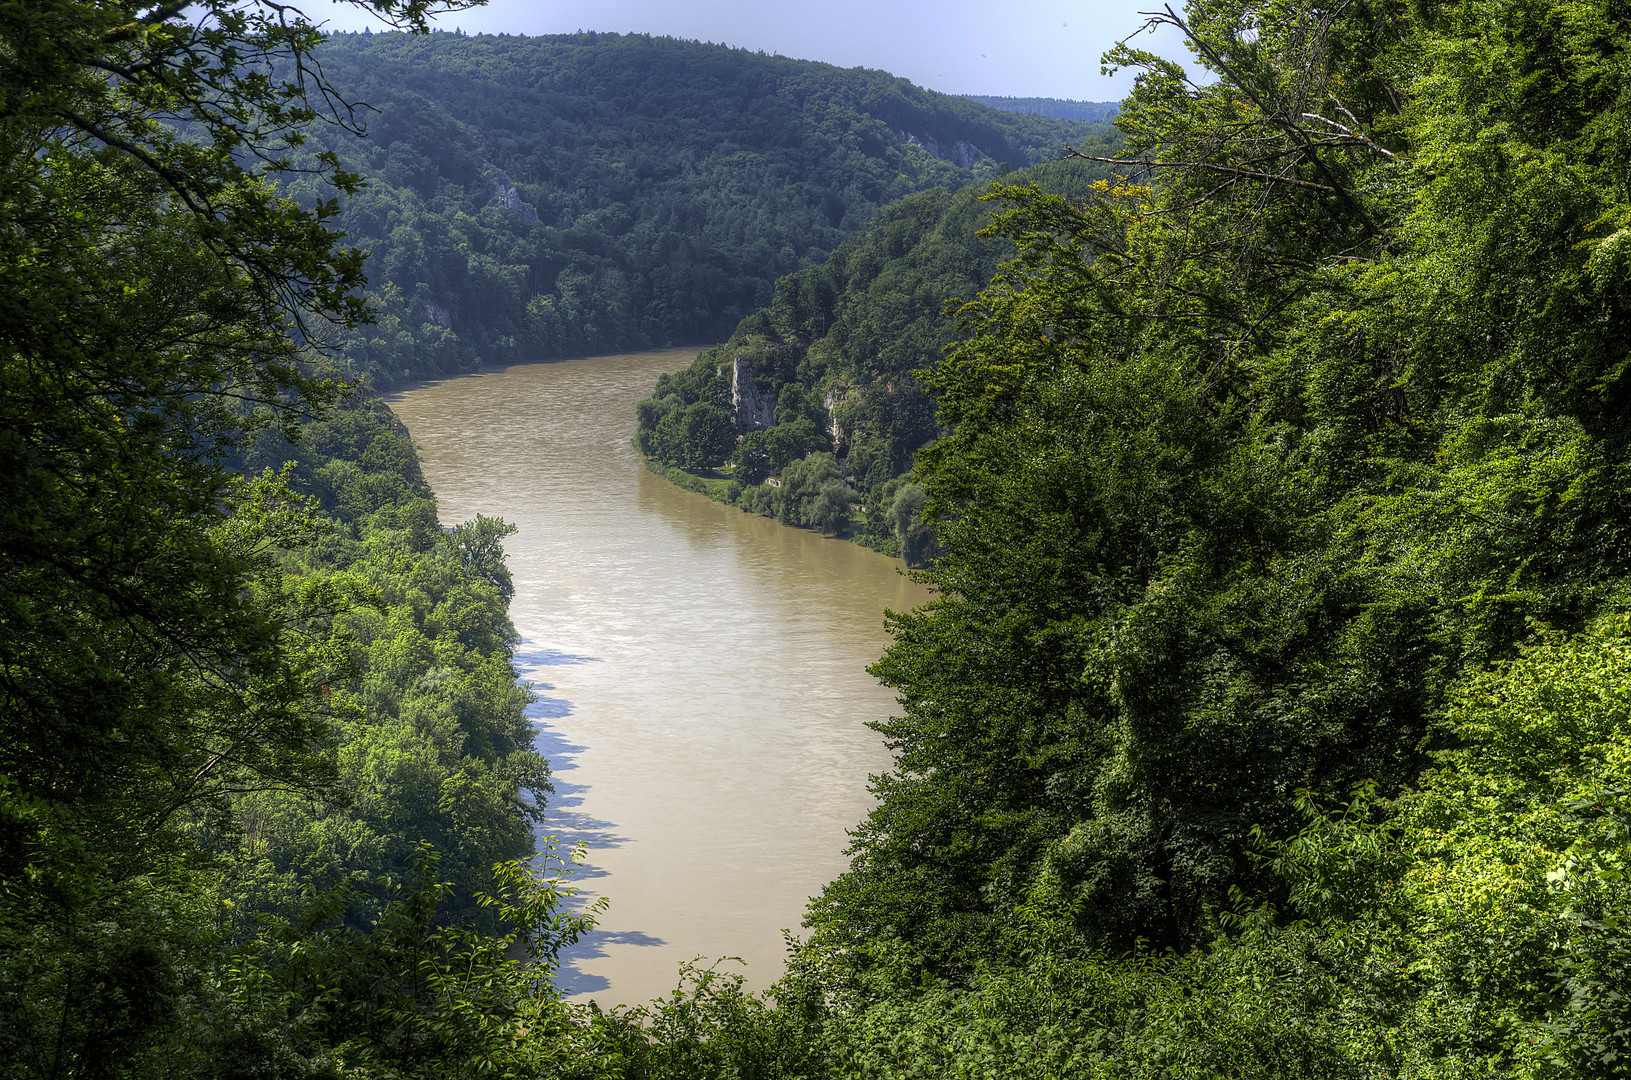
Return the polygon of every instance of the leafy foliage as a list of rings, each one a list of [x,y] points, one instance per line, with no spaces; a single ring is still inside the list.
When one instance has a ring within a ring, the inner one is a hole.
[[[262,920],[310,911],[313,889],[334,882],[348,900],[329,914],[390,931],[392,886],[412,867],[421,837],[446,847],[454,882],[415,890],[418,907],[446,918],[508,880],[493,864],[531,851],[530,825],[547,782],[509,665],[500,525],[484,521],[445,537],[404,434],[380,411],[358,405],[313,430],[303,454],[280,454],[312,414],[333,408],[342,388],[311,344],[324,325],[353,328],[363,316],[359,254],[339,246],[331,200],[303,206],[280,195],[266,177],[304,164],[336,192],[356,186],[330,154],[292,160],[327,88],[314,69],[315,28],[280,5],[69,2],[0,3],[0,198],[5,204],[0,260],[10,284],[0,308],[0,476],[4,539],[0,552],[0,992],[10,1013],[0,1065],[6,1076],[212,1075],[237,1069],[323,1074],[331,1047],[302,1052],[230,985],[223,951],[263,929]],[[378,3],[382,14],[422,28],[426,3]]]
[[[856,838],[852,868],[816,901],[799,971],[833,1007],[821,1024],[853,1072],[1095,1075],[1624,1076],[1623,822],[1624,500],[1625,361],[1615,243],[1624,194],[1613,172],[1619,128],[1619,15],[1590,4],[1355,4],[1336,9],[1219,0],[1154,17],[1185,36],[1211,80],[1127,47],[1112,58],[1145,70],[1119,117],[1130,160],[1088,203],[1013,184],[997,228],[1021,253],[961,315],[967,336],[927,378],[944,435],[919,453],[915,473],[942,550],[928,575],[940,599],[895,621],[896,641],[875,671],[901,691],[903,715],[880,726],[897,755]]]

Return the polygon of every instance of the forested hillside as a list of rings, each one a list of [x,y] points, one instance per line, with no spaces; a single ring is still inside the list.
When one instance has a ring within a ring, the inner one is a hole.
[[[806,960],[825,992],[855,1003],[843,1021],[859,1069],[1024,1073],[1014,1057],[1062,1075],[1611,1076],[1631,1071],[1631,895],[1626,796],[1631,756],[1627,623],[1631,391],[1625,163],[1628,19],[1617,4],[1466,2],[1316,5],[1198,2],[1158,20],[1188,40],[1209,79],[1127,47],[1113,59],[1143,72],[1117,123],[1128,139],[1123,177],[1086,203],[1014,185],[998,228],[1022,253],[959,318],[967,333],[928,380],[945,436],[919,454],[916,471],[942,548],[931,574],[941,599],[895,620],[896,641],[875,671],[901,693],[902,715],[882,728],[898,761],[855,840],[853,867],[816,903]]]
[[[990,223],[989,182],[951,192],[940,189],[909,196],[887,207],[864,232],[841,245],[826,262],[780,280],[772,304],[744,319],[725,343],[701,353],[689,370],[665,375],[638,409],[636,444],[676,482],[698,488],[734,505],[798,526],[849,532],[858,541],[918,564],[934,543],[922,520],[923,491],[908,478],[916,452],[939,435],[933,397],[918,379],[960,335],[946,305],[971,300],[1016,250],[1010,241],[985,233]],[[1075,160],[1036,166],[1008,177],[1076,200],[1093,196],[1095,179],[1109,174],[1109,165]],[[694,473],[724,465],[731,480],[707,485]]]
[[[815,1011],[829,1075],[1602,1077],[1631,1075],[1631,843],[1626,802],[1631,766],[1627,342],[1626,17],[1615,5],[1467,2],[1317,6],[1202,1],[1157,20],[1189,41],[1207,78],[1127,47],[1114,60],[1144,72],[1119,114],[1124,161],[1089,201],[1008,183],[996,230],[1021,252],[957,318],[963,334],[925,379],[941,437],[918,451],[913,475],[941,548],[928,573],[941,598],[894,620],[895,642],[874,672],[901,692],[901,716],[879,727],[897,756],[841,876],[816,903],[781,1002]]]
[[[1358,0],[1342,5],[1203,0],[1155,18],[1192,45],[1200,76],[1125,46],[1112,59],[1143,73],[1120,113],[1121,161],[1088,192],[1049,177],[999,186],[995,232],[1018,252],[947,325],[909,308],[868,337],[871,284],[954,274],[934,231],[982,219],[972,195],[922,194],[889,210],[826,271],[800,270],[739,344],[801,355],[773,405],[809,403],[815,363],[868,376],[896,334],[950,347],[924,379],[938,438],[914,454],[924,520],[938,533],[934,604],[894,617],[895,642],[874,670],[900,693],[900,716],[881,727],[896,756],[843,874],[816,901],[785,978],[764,1001],[707,971],[646,1010],[567,1007],[546,980],[556,949],[582,930],[553,871],[514,860],[546,786],[510,670],[502,522],[441,529],[401,429],[337,382],[367,334],[363,263],[332,230],[357,188],[323,114],[314,29],[268,1],[0,0],[0,678],[0,1077],[607,1077],[1598,1078],[1631,1076],[1631,309],[1631,18],[1616,0]],[[422,217],[383,218],[403,248],[459,211],[435,182]],[[403,357],[428,345],[424,325],[397,323]],[[377,1],[414,29],[424,7]]]
[[[893,199],[929,187],[950,186],[1055,157],[1063,146],[1090,138],[1086,124],[1005,113],[920,88],[889,75],[645,35],[595,34],[542,38],[395,34],[341,35],[323,46],[317,58],[330,82],[369,108],[356,114],[366,140],[334,127],[310,131],[307,152],[327,148],[368,185],[342,202],[335,224],[369,254],[369,291],[383,315],[371,329],[336,339],[353,366],[381,389],[407,378],[473,369],[477,365],[724,339],[742,317],[770,303],[776,278],[816,263]],[[310,205],[334,192],[315,179],[294,179],[287,190]]]
[[[329,206],[304,209],[279,197],[243,160],[280,172],[277,148],[319,119],[297,88],[251,77],[244,55],[308,64],[310,36],[269,9],[203,5],[179,22],[175,6],[0,3],[0,219],[7,288],[0,317],[0,962],[0,1075],[11,1077],[335,1075],[335,1070],[436,1058],[459,1038],[414,1019],[440,970],[489,971],[519,934],[545,959],[582,924],[559,914],[547,879],[517,863],[535,850],[531,826],[550,785],[513,672],[502,523],[484,519],[443,531],[407,435],[378,401],[344,396],[334,358],[305,347],[325,328],[357,325],[360,260],[337,244]],[[185,139],[155,116],[188,122]]]

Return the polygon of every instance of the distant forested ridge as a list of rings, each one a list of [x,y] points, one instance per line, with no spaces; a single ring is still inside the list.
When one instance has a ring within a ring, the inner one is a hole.
[[[770,304],[777,278],[816,263],[891,201],[917,190],[962,184],[1055,157],[1064,145],[1093,140],[1088,125],[1003,112],[917,87],[893,76],[660,37],[592,33],[539,38],[442,34],[337,35],[318,54],[327,77],[348,96],[365,102],[366,140],[337,128],[313,130],[303,153],[330,150],[368,186],[342,203],[336,225],[369,254],[369,294],[382,316],[373,327],[335,339],[355,370],[383,389],[403,380],[501,362],[723,339],[743,317]],[[320,180],[290,177],[286,190],[310,206],[333,193]]]
[[[1014,97],[975,95],[962,95],[967,99],[1002,111],[1043,116],[1089,123],[1097,123],[1114,119],[1120,107],[1117,102],[1090,102],[1067,99]]]

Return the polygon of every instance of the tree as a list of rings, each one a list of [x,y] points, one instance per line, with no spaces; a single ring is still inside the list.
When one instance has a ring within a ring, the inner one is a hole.
[[[271,425],[293,436],[300,419],[331,404],[341,387],[318,374],[312,346],[324,325],[352,326],[363,318],[361,255],[340,245],[332,197],[304,207],[280,194],[277,178],[318,113],[349,124],[351,109],[321,78],[310,57],[321,36],[295,9],[274,3],[8,0],[0,4],[0,274],[0,645],[0,882],[1,984],[28,1001],[14,1035],[55,1048],[52,1073],[111,1072],[179,1014],[179,959],[197,944],[190,919],[169,927],[165,898],[197,897],[196,863],[210,854],[180,840],[178,823],[218,812],[228,794],[275,787],[323,787],[332,775],[327,688],[347,666],[331,624],[348,597],[331,584],[305,588],[282,577],[277,556],[315,535],[309,507],[274,476],[244,482],[227,465],[252,432]],[[422,30],[430,6],[422,0],[379,0],[374,10]],[[323,156],[312,166],[332,194],[354,190],[356,179]],[[120,1009],[129,1017],[130,1039],[107,1035]]]
[[[724,407],[713,402],[699,402],[686,408],[681,415],[678,436],[678,463],[684,468],[694,471],[710,469],[723,463],[735,447],[735,426],[730,412]]]
[[[731,454],[729,461],[735,478],[745,485],[760,484],[770,473],[770,452],[768,448],[768,433],[762,430],[749,432],[741,437]]]
[[[438,854],[421,845],[374,929],[361,934],[336,916],[346,901],[343,888],[316,899],[299,924],[273,922],[234,950],[229,976],[238,1008],[226,1030],[207,1033],[206,1044],[242,1073],[314,1072],[333,1060],[358,1073],[422,1077],[489,1075],[499,1068],[533,1076],[573,1056],[572,1023],[556,996],[545,989],[563,950],[589,930],[605,899],[575,913],[563,909],[576,890],[564,883],[584,854],[581,848],[562,854],[548,841],[539,855],[497,866],[495,887],[479,899],[510,929],[504,934],[481,934],[463,926],[440,927],[434,917],[449,888],[437,879]]]
[[[268,178],[288,163],[278,147],[297,143],[320,103],[343,106],[310,65],[317,31],[288,8],[259,5],[47,1],[0,5],[7,120],[0,142],[0,194],[9,228],[0,257],[12,282],[0,304],[5,549],[0,555],[7,613],[4,642],[6,771],[31,792],[60,794],[84,785],[110,793],[124,787],[118,761],[165,746],[164,717],[188,711],[152,703],[182,692],[180,669],[213,671],[235,684],[248,657],[277,664],[279,628],[241,589],[264,554],[222,540],[234,499],[226,458],[255,427],[276,423],[292,434],[299,417],[332,401],[339,387],[303,363],[294,339],[325,319],[348,325],[362,319],[360,257],[324,227],[335,213],[332,200],[307,209],[279,196]],[[426,3],[379,4],[381,11],[422,27]],[[356,179],[322,161],[323,178],[344,192]],[[288,80],[268,79],[255,65],[288,64]]]
[[[829,535],[838,535],[849,522],[851,502],[858,497],[842,479],[832,479],[823,483],[814,502],[807,511],[809,525]]]
[[[516,533],[517,527],[500,519],[488,518],[478,513],[473,521],[455,525],[452,530],[452,539],[465,566],[492,584],[506,601],[513,597],[514,589],[510,573],[504,562],[503,537]]]
[[[933,532],[925,525],[923,518],[925,493],[921,485],[905,483],[898,488],[890,505],[890,513],[901,556],[909,566],[920,565],[933,556]]]
[[[825,432],[815,423],[807,417],[800,417],[790,422],[780,423],[766,430],[764,445],[768,458],[768,466],[772,474],[780,475],[794,463],[813,453],[830,452],[831,442]]]
[[[1388,798],[1408,788],[1451,734],[1438,725],[1445,697],[1460,675],[1511,655],[1542,625],[1572,626],[1620,600],[1631,518],[1603,478],[1624,465],[1627,395],[1621,223],[1631,219],[1618,173],[1624,24],[1585,4],[1312,5],[1210,0],[1156,17],[1189,38],[1208,78],[1131,49],[1112,58],[1145,69],[1119,121],[1129,140],[1120,175],[1084,201],[1008,185],[998,229],[1021,253],[961,315],[969,335],[928,378],[945,436],[917,456],[926,519],[939,537],[935,603],[894,620],[895,642],[875,671],[901,693],[902,715],[880,726],[897,757],[874,812],[858,832],[852,868],[817,904],[815,940],[865,957],[885,926],[945,979],[963,980],[994,954],[1044,879],[1059,892],[1053,929],[1080,949],[1184,948],[1209,940],[1234,895],[1273,897],[1284,886],[1253,857],[1255,835],[1282,839],[1302,828],[1298,790],[1330,803],[1368,779]]]
[[[842,468],[830,452],[813,453],[792,462],[782,471],[780,491],[782,497],[777,519],[785,524],[836,531],[848,514],[848,502],[854,497],[844,484]],[[842,516],[837,510],[842,505]]]

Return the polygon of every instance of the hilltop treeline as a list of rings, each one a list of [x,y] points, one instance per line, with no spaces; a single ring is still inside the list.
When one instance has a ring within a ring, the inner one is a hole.
[[[338,335],[333,344],[377,387],[491,363],[720,340],[746,315],[770,303],[777,278],[814,264],[896,198],[931,187],[952,186],[1055,157],[1064,145],[1090,138],[1084,124],[1006,113],[920,88],[893,76],[660,37],[593,33],[536,37],[391,34],[336,36],[316,54],[330,83],[369,107],[356,113],[366,139],[338,127],[312,130],[303,153],[327,150],[368,183],[341,203],[335,225],[369,254],[369,294],[382,316],[369,330]],[[291,178],[285,189],[310,206],[335,193],[319,177]]]
[[[1090,102],[1051,98],[1033,98],[975,95],[963,95],[967,99],[1002,111],[1051,117],[1090,123],[1095,123],[1114,119],[1119,107],[1115,102]]]

